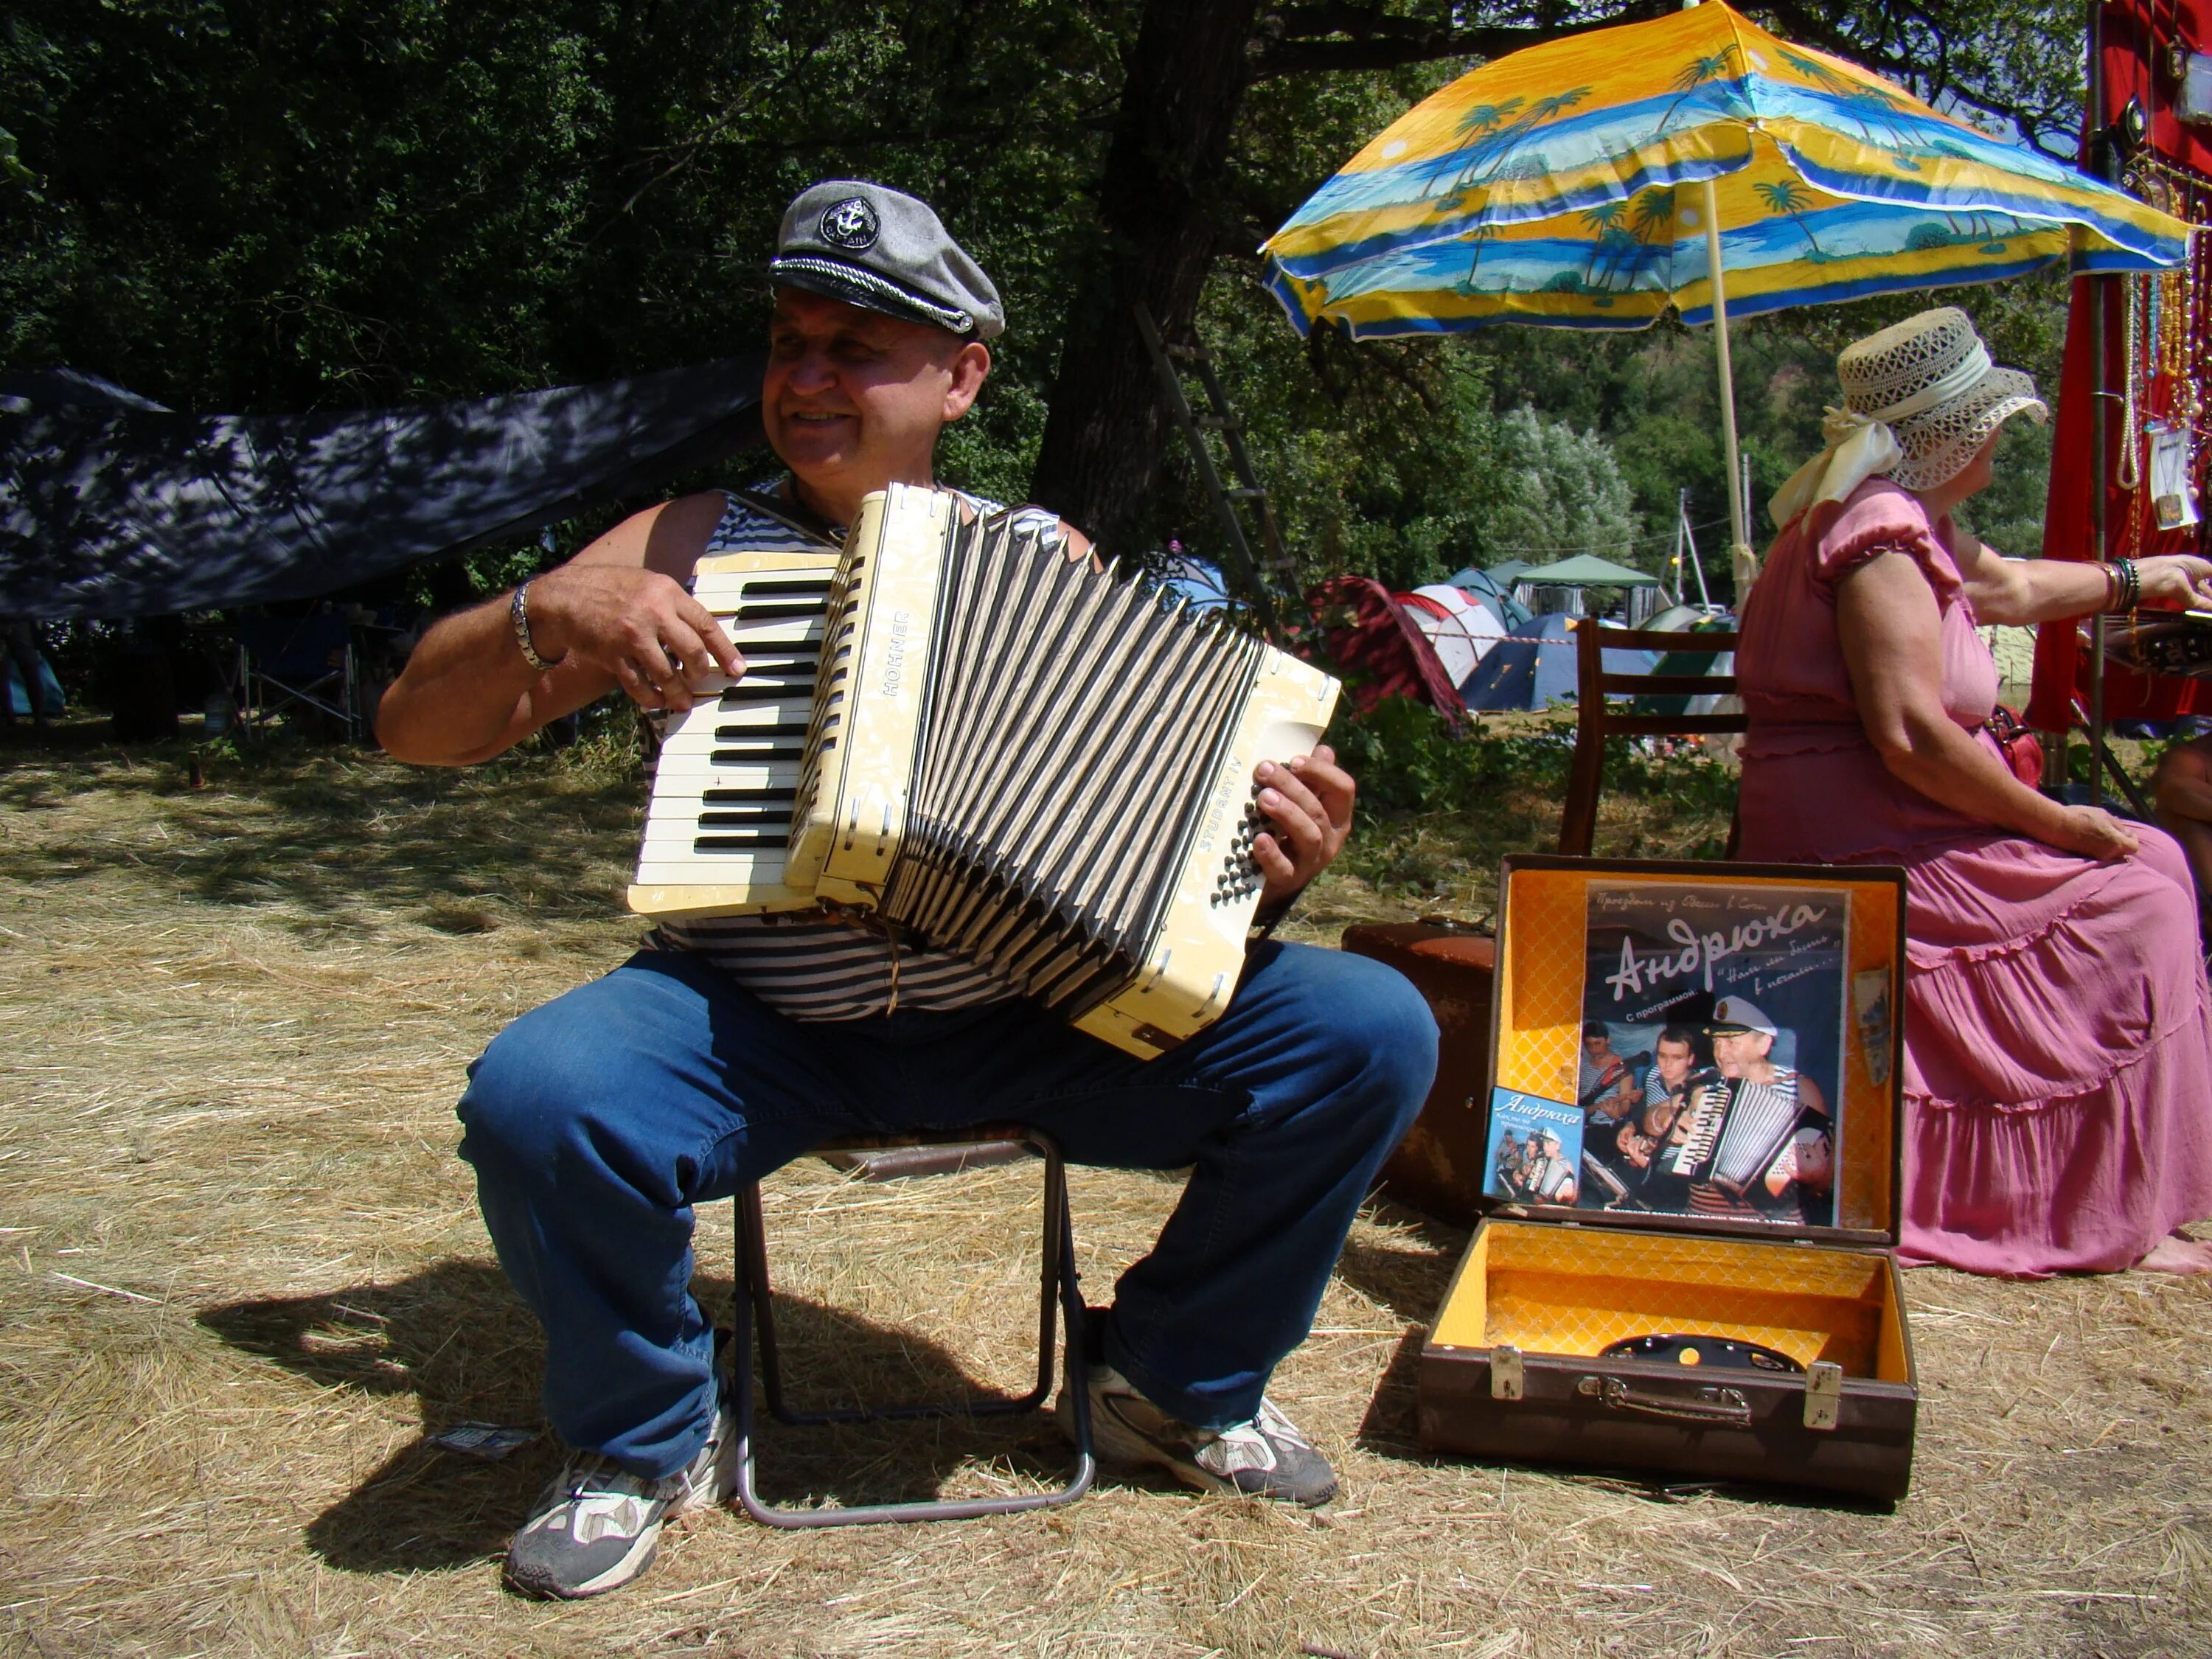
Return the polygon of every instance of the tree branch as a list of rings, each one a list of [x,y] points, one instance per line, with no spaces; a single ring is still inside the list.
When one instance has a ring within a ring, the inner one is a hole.
[[[1923,6],[1899,4],[1885,8],[1874,38],[1865,39],[1836,27],[1835,12],[1801,0],[1759,0],[1759,9],[1769,15],[1789,37],[1829,52],[1924,94],[1931,100],[1946,93],[1974,109],[2009,124],[2037,150],[2071,166],[2077,161],[2079,111],[2070,105],[2055,108],[2008,96],[1958,73],[1952,61],[1957,27]]]
[[[1458,57],[1490,58],[1593,27],[1656,16],[1676,9],[1677,0],[1631,0],[1625,5],[1597,8],[1547,7],[1531,22],[1474,25],[1384,13],[1378,5],[1352,3],[1351,0],[1313,0],[1309,3],[1284,6],[1264,17],[1255,47],[1252,74],[1255,80],[1296,73],[1372,70]]]
[[[1254,80],[1299,73],[1369,71],[1451,58],[1491,58],[1584,29],[1656,17],[1675,9],[1679,0],[1627,0],[1626,4],[1565,3],[1503,8],[1503,17],[1517,12],[1528,21],[1470,24],[1453,20],[1468,13],[1456,8],[1433,16],[1405,15],[1358,0],[1305,0],[1277,7],[1261,18],[1251,50]],[[1869,21],[1862,12],[1808,0],[1754,0],[1753,9],[1790,38],[1832,52],[1931,97],[1948,94],[1972,110],[2011,125],[2032,147],[2070,164],[2075,160],[2078,112],[2069,101],[2039,101],[1996,88],[1988,75],[1973,73],[1978,57],[1961,38],[1962,25],[1936,5],[1907,0],[1881,7]]]

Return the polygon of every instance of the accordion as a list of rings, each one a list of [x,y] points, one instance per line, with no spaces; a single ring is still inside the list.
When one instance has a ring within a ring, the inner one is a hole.
[[[842,553],[748,554],[700,561],[693,591],[746,658],[746,673],[671,721],[658,763],[630,908],[644,915],[692,918],[830,905],[870,916],[980,964],[997,981],[1127,1051],[1150,1057],[1183,1040],[1223,1012],[1236,986],[1262,879],[1251,853],[1264,821],[1252,775],[1258,762],[1308,753],[1329,720],[1339,688],[1328,675],[1230,627],[1167,606],[1155,589],[1119,579],[1006,514],[971,517],[954,495],[897,485],[866,498]]]
[[[1698,1117],[1674,1156],[1668,1172],[1695,1183],[1710,1183],[1739,1200],[1764,1176],[1795,1134],[1803,1113],[1795,1088],[1738,1079],[1705,1088]]]

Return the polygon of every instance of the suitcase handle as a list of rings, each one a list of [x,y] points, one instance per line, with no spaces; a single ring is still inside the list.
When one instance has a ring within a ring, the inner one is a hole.
[[[1632,1388],[1623,1377],[1586,1375],[1580,1379],[1577,1389],[1582,1395],[1601,1397],[1607,1408],[1694,1422],[1748,1426],[1753,1419],[1750,1404],[1741,1391],[1731,1387],[1707,1386],[1687,1396],[1647,1392]]]

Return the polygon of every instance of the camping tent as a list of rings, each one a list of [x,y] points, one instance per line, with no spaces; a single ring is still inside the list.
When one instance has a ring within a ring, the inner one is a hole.
[[[1180,601],[1194,613],[1218,611],[1234,611],[1240,607],[1229,593],[1219,567],[1212,562],[1173,546],[1158,570],[1161,590]]]
[[[1530,619],[1531,612],[1513,598],[1510,590],[1480,569],[1468,566],[1448,578],[1446,582],[1483,605],[1496,617],[1501,630],[1508,630]]]
[[[1583,590],[1594,587],[1629,589],[1632,597],[1627,614],[1632,623],[1665,599],[1665,590],[1658,579],[1594,555],[1583,554],[1522,572],[1515,580],[1516,590],[1535,610],[1577,616],[1586,611]]]
[[[1522,574],[1534,568],[1528,561],[1514,558],[1487,568],[1481,573],[1501,589],[1510,588]]]
[[[1427,637],[1446,673],[1455,686],[1463,684],[1485,653],[1506,630],[1492,611],[1461,587],[1447,584],[1432,584],[1393,596],[1403,614]]]
[[[1545,566],[1523,568],[1512,578],[1516,585],[1547,585],[1580,586],[1644,587],[1662,586],[1657,578],[1594,555],[1582,554]]]
[[[58,713],[67,707],[66,695],[49,661],[41,654],[35,661],[41,692],[43,712],[49,716]],[[27,718],[33,713],[20,669],[12,659],[4,663],[4,693],[12,715]]]
[[[1573,701],[1577,695],[1577,649],[1569,617],[1556,613],[1534,618],[1520,626],[1491,648],[1460,690],[1467,708],[1480,712],[1536,709]],[[1652,653],[1638,650],[1607,649],[1602,653],[1602,668],[1611,673],[1642,674],[1652,672]]]

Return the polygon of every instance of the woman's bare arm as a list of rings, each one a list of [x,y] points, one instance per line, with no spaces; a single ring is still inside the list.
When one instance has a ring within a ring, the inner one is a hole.
[[[1966,593],[1978,621],[1988,623],[2028,624],[2090,615],[2104,608],[2111,597],[2111,580],[2103,564],[2061,559],[2008,559],[1967,531],[1955,531],[1953,550]],[[2136,560],[2142,598],[2157,605],[2212,608],[2212,563],[2190,556],[2154,556]]]
[[[1942,702],[1942,617],[1935,594],[1916,562],[1905,552],[1888,552],[1866,562],[1842,579],[1837,598],[1839,638],[1863,726],[1891,773],[1929,799],[1969,816],[2088,857],[2112,859],[2136,850],[2134,832],[2097,808],[2062,805],[2019,781],[1996,757],[1951,719]]]
[[[509,592],[441,619],[428,630],[379,705],[378,740],[396,757],[419,764],[465,765],[496,756],[547,723],[585,706],[619,686],[643,708],[683,709],[691,706],[686,679],[715,670],[734,677],[743,672],[743,660],[713,618],[684,586],[724,508],[724,497],[713,492],[681,499],[637,514],[531,585],[528,603],[533,647],[555,666],[542,673],[528,666],[513,630]]]

